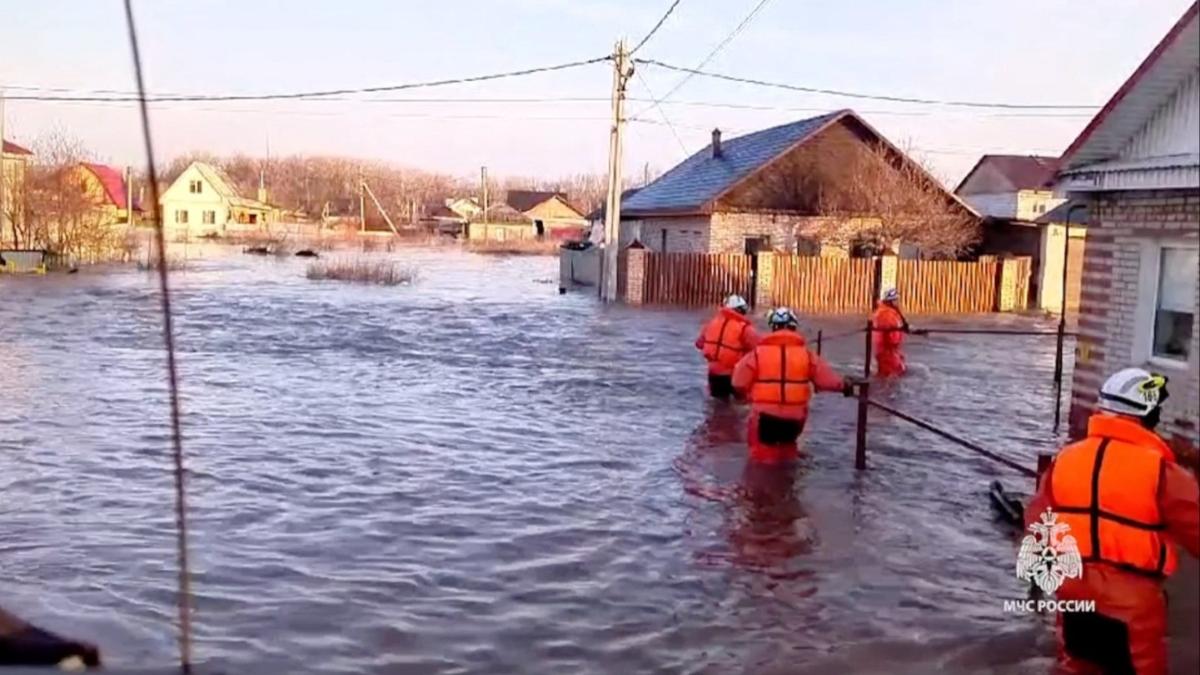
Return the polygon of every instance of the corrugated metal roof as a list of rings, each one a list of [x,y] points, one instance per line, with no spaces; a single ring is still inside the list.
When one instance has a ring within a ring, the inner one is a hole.
[[[662,213],[683,213],[704,212],[711,202],[738,182],[842,116],[853,113],[843,110],[721,141],[720,157],[713,157],[711,143],[630,197],[622,206],[622,215],[635,216]]]
[[[83,163],[82,165],[96,176],[103,188],[108,201],[120,209],[126,209],[127,185],[121,170],[111,166],[93,163]],[[134,204],[134,209],[140,212],[141,206],[136,198]]]

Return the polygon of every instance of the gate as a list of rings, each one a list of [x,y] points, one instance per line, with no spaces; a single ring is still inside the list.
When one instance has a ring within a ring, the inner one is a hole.
[[[871,258],[842,258],[775,255],[773,259],[773,268],[771,280],[771,297],[775,304],[788,306],[800,311],[838,313],[867,313],[872,307],[876,260]]]
[[[726,296],[736,293],[748,297],[752,296],[751,273],[751,256],[735,254],[650,253],[646,255],[646,264],[644,284],[644,302],[648,304],[669,304],[689,306],[715,305],[721,303]]]

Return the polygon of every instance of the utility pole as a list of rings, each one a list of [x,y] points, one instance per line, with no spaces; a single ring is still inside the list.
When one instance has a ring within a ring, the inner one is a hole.
[[[0,88],[0,238],[5,233],[6,211],[5,197],[6,195],[7,179],[6,162],[4,158],[4,140],[5,117],[4,92]],[[15,241],[15,234],[14,236],[14,246],[16,246]],[[13,228],[15,233],[15,223]]]
[[[610,131],[610,141],[607,201],[601,287],[601,298],[608,303],[618,300],[618,257],[620,245],[620,229],[622,146],[622,134],[624,121],[624,106],[627,82],[634,72],[626,46],[625,39],[621,39],[616,43],[614,51],[614,71],[612,95],[612,125]]]
[[[488,206],[488,200],[487,167],[485,166],[481,166],[481,205],[483,212],[484,221],[486,223]]]
[[[131,229],[134,225],[134,207],[133,198],[132,175],[132,169],[128,165],[125,169],[126,198],[127,220],[127,224]]]
[[[365,184],[361,167],[359,168],[359,178],[360,216],[360,232],[365,233],[366,229],[365,212]]]

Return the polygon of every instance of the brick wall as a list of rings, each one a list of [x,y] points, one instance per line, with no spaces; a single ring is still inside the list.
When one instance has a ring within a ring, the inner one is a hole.
[[[709,216],[691,216],[671,218],[653,218],[623,221],[621,225],[621,243],[623,247],[629,245],[636,238],[648,249],[655,252],[686,253],[700,253],[709,251]],[[664,232],[666,245],[663,251]]]
[[[1123,368],[1134,366],[1163,372],[1171,377],[1171,398],[1166,405],[1161,433],[1169,439],[1196,448],[1200,445],[1196,419],[1200,416],[1200,299],[1194,309],[1190,357],[1186,368],[1170,369],[1146,362],[1135,354],[1136,314],[1141,277],[1142,243],[1147,240],[1184,237],[1195,240],[1200,234],[1200,190],[1174,190],[1170,191],[1115,192],[1096,195],[1092,204],[1092,222],[1085,254],[1078,328],[1077,360],[1071,388],[1070,432],[1075,437],[1083,435],[1087,417],[1093,411],[1098,389],[1106,377]]]

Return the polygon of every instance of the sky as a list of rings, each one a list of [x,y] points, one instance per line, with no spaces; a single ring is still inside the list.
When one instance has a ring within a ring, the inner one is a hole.
[[[133,0],[148,88],[154,94],[255,94],[382,86],[480,75],[565,63],[610,54],[618,37],[637,43],[663,14],[671,0]],[[757,13],[705,66],[706,71],[799,86],[928,99],[1101,107],[1189,6],[1190,0],[767,0]],[[157,157],[164,160],[190,151],[256,155],[329,154],[366,158],[466,177],[485,165],[495,174],[546,177],[606,171],[612,66],[602,63],[557,72],[486,82],[314,101],[193,102],[156,104],[150,113]],[[623,168],[627,176],[668,168],[707,144],[714,126],[731,136],[843,108],[853,108],[887,137],[926,160],[943,180],[954,184],[983,153],[1059,154],[1084,127],[1094,110],[1016,111],[971,109],[852,99],[692,77],[657,108],[650,102],[678,84],[682,74],[641,63],[629,86]],[[25,144],[56,128],[80,140],[99,161],[144,165],[140,120],[134,104],[27,101],[16,97],[135,89],[122,0],[0,0],[0,20],[8,29],[0,43],[0,86],[7,94],[5,136]],[[764,0],[684,0],[636,56],[694,68]]]

